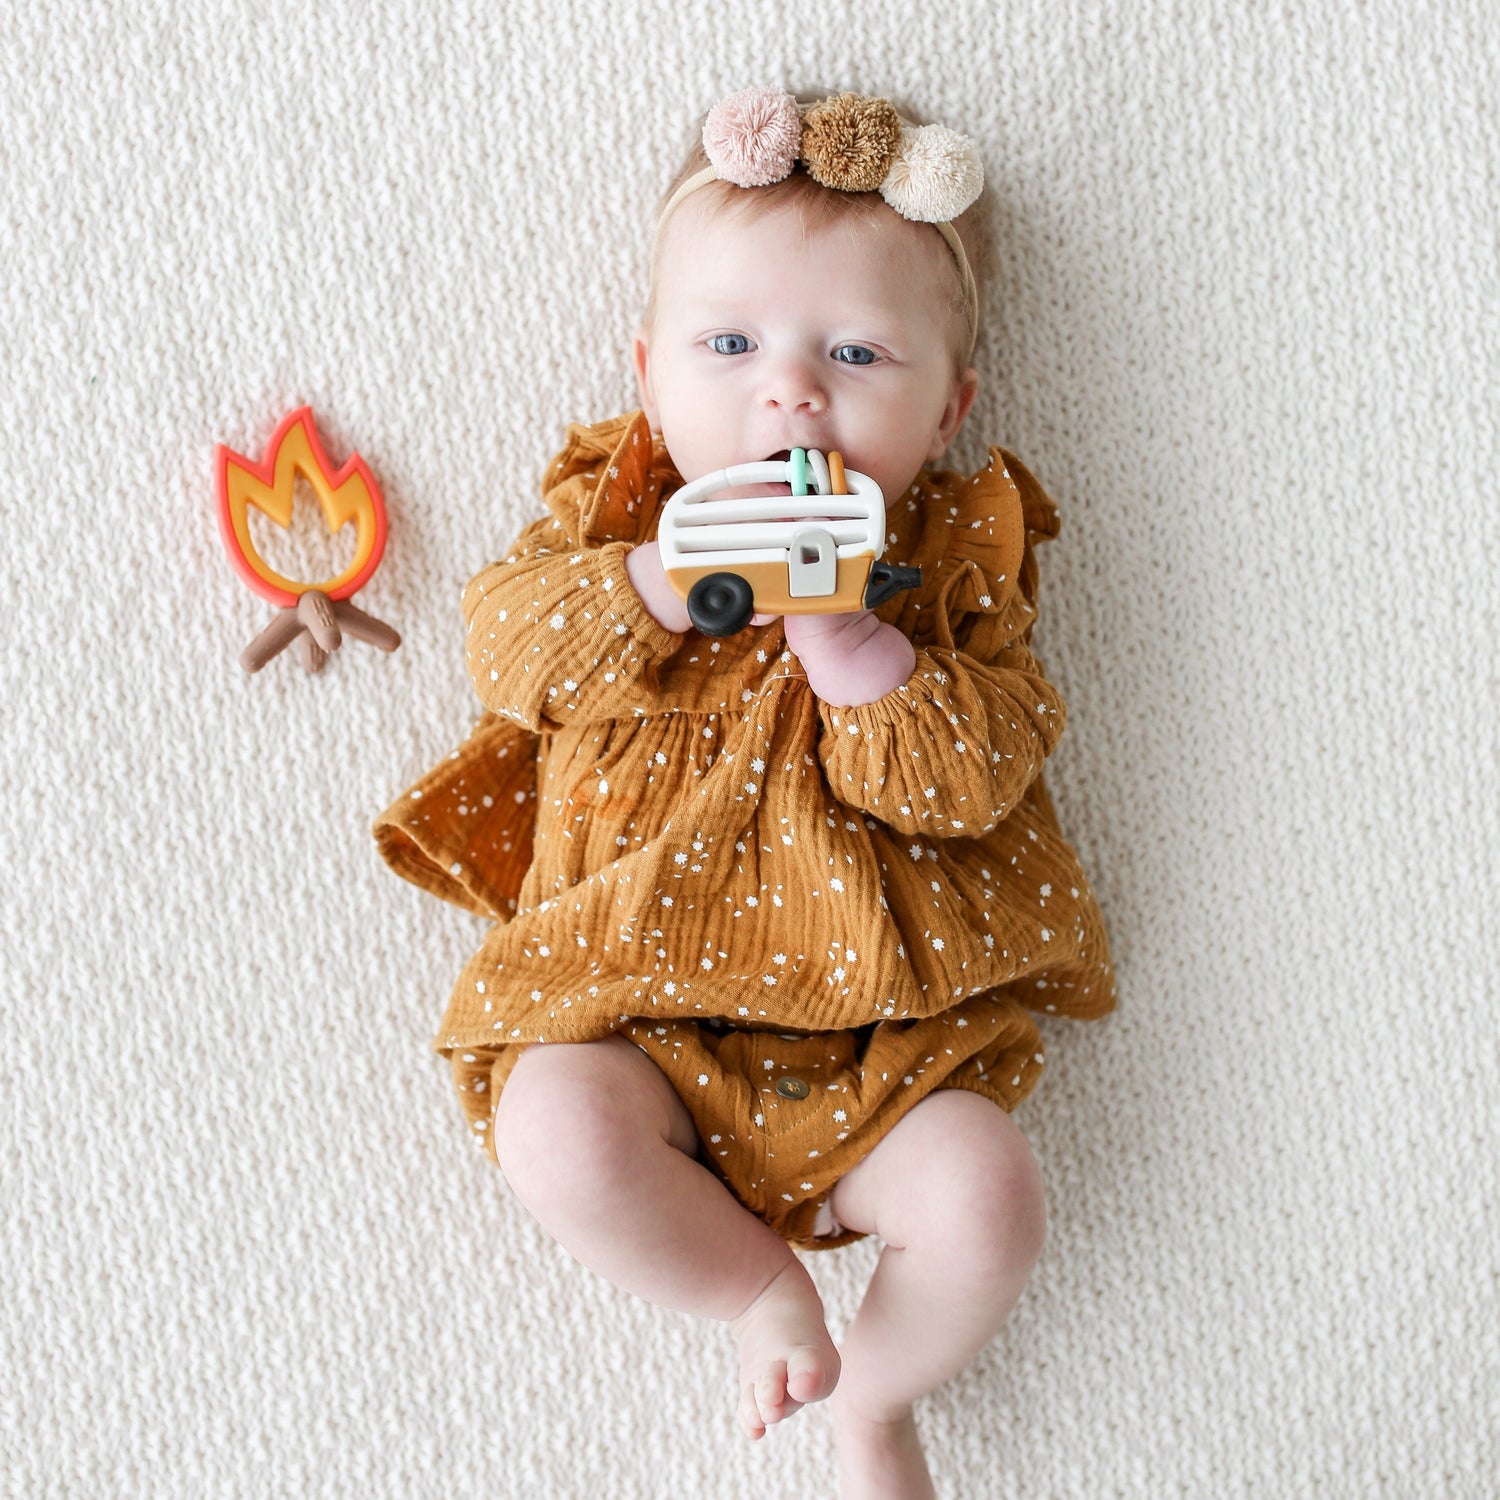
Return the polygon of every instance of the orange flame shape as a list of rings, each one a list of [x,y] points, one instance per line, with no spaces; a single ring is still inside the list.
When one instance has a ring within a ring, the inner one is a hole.
[[[216,446],[217,506],[222,536],[233,566],[250,588],[280,607],[295,606],[302,594],[316,589],[334,600],[346,600],[366,583],[383,557],[387,526],[383,497],[365,461],[356,453],[336,472],[327,458],[317,434],[310,407],[303,406],[285,417],[270,441],[264,460],[257,465],[221,444]],[[256,551],[248,526],[247,507],[253,505],[284,529],[291,524],[295,477],[300,472],[316,493],[330,534],[352,519],[357,525],[355,558],[343,572],[326,582],[298,582],[276,573]]]

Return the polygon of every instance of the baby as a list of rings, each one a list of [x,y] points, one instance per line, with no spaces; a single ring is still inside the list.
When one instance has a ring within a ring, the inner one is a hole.
[[[979,296],[966,248],[983,179],[970,142],[942,126],[916,127],[883,99],[844,94],[809,103],[760,87],[721,99],[659,216],[650,301],[632,349],[642,408],[602,424],[574,425],[544,484],[549,511],[465,589],[469,670],[487,713],[470,740],[385,813],[375,834],[398,872],[496,921],[459,980],[439,1034],[472,1127],[524,1205],[573,1257],[633,1294],[730,1325],[739,1347],[739,1422],[752,1439],[806,1404],[830,1398],[842,1496],[932,1494],[913,1404],[976,1357],[1015,1306],[1043,1244],[1046,1211],[1039,1167],[1010,1113],[1036,1083],[1044,1060],[1031,1009],[1093,1019],[1116,1003],[1102,917],[1044,790],[1041,765],[1063,731],[1064,705],[1029,648],[1038,584],[1034,543],[1057,533],[1056,510],[1021,463],[998,447],[975,475],[935,469],[975,401]],[[687,480],[798,448],[832,451],[877,481],[886,500],[886,561],[922,568],[921,586],[854,613],[768,616],[723,640],[700,635],[664,574],[655,538],[662,502]],[[796,1253],[847,1244],[873,1233],[884,1249],[841,1351],[832,1343],[813,1281]]]

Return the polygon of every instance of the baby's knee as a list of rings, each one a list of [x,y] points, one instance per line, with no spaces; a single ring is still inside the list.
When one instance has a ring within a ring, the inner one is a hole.
[[[935,1163],[922,1188],[923,1204],[918,1219],[928,1237],[966,1261],[971,1272],[1012,1274],[1019,1263],[1032,1264],[1039,1256],[1046,1238],[1047,1211],[1040,1165],[1021,1133],[998,1106],[992,1106],[1000,1118],[991,1120],[994,1128],[958,1135],[943,1162]]]
[[[602,1043],[533,1043],[516,1059],[496,1106],[493,1124],[495,1156],[509,1185],[527,1205],[540,1198],[561,1205],[572,1199],[587,1202],[610,1171],[626,1169],[636,1135],[629,1100],[621,1095],[613,1046]]]

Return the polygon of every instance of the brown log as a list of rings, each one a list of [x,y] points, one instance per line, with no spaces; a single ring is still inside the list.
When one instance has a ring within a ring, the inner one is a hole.
[[[325,663],[328,655],[316,641],[310,631],[303,630],[301,636],[303,663],[305,670],[311,673],[319,672]]]
[[[400,643],[400,635],[392,628],[345,600],[336,602],[333,606],[335,616],[343,625],[348,634],[386,651],[394,650]]]
[[[279,610],[268,625],[244,648],[239,658],[242,668],[248,673],[255,673],[290,644],[302,630],[295,608],[287,607]]]
[[[326,654],[339,650],[342,638],[333,603],[322,590],[311,589],[304,592],[300,597],[296,608],[299,620],[315,642]]]

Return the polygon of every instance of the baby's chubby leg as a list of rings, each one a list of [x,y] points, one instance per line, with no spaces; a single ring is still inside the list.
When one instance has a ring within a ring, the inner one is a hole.
[[[939,1089],[913,1107],[833,1189],[832,1208],[841,1225],[878,1234],[885,1246],[859,1311],[842,1345],[843,1375],[832,1405],[843,1500],[879,1495],[925,1496],[933,1493],[915,1428],[913,1402],[968,1365],[1004,1322],[1024,1289],[1045,1237],[1045,1200],[1038,1163],[1010,1115],[984,1096],[958,1089]]]
[[[575,1259],[616,1285],[653,1303],[730,1323],[739,1344],[741,1426],[752,1439],[802,1405],[828,1397],[837,1381],[840,1363],[812,1280],[785,1240],[742,1206],[719,1180],[695,1158],[699,1143],[691,1116],[664,1074],[640,1048],[618,1034],[595,1042],[532,1044],[518,1058],[499,1098],[494,1124],[496,1154],[507,1181],[534,1217]]]

